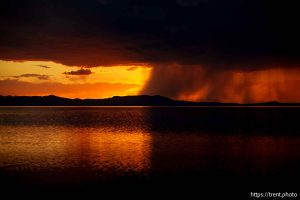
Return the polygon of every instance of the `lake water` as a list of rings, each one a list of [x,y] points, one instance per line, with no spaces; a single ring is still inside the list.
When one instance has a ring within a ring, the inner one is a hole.
[[[193,179],[201,181],[225,182],[229,179],[246,180],[258,179],[260,183],[266,179],[274,181],[275,177],[281,182],[299,178],[300,156],[300,107],[294,107],[153,107],[14,107],[8,108],[0,107],[0,173],[2,182],[6,181],[12,184],[21,184],[42,187],[81,187],[85,185],[93,185],[117,183],[126,184],[130,182],[180,182]]]

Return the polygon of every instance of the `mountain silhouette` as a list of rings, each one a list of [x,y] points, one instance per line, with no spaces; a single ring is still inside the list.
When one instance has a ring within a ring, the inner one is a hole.
[[[270,102],[257,103],[247,104],[231,103],[211,102],[199,102],[181,101],[175,100],[165,97],[159,95],[151,96],[147,95],[133,96],[115,96],[111,98],[101,99],[74,99],[64,98],[52,95],[47,96],[0,96],[0,106],[300,106],[300,103],[282,103],[274,101]]]

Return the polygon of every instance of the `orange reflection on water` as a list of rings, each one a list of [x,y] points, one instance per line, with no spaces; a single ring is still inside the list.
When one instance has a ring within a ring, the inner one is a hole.
[[[112,130],[108,128],[69,127],[55,126],[49,126],[37,127],[29,126],[21,127],[3,126],[0,137],[0,167],[10,170],[19,170],[48,171],[60,169],[77,169],[87,171],[97,171],[101,176],[101,173],[117,175],[145,174],[150,167],[150,163],[149,158],[151,153],[150,150],[151,138],[149,134],[144,132],[125,132]]]
[[[86,166],[103,171],[122,173],[146,173],[150,167],[151,141],[151,137],[148,133],[140,132],[129,132],[110,130],[101,130],[92,128],[83,129],[81,128],[72,133],[66,135],[66,141],[72,141],[75,143],[69,143],[65,146],[69,146],[69,151],[75,151],[73,155],[79,155],[79,161]]]

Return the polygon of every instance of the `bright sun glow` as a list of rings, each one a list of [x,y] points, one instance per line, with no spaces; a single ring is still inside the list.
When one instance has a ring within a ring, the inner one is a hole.
[[[26,61],[22,62],[4,61],[0,61],[1,72],[0,81],[0,93],[3,95],[47,95],[51,94],[71,98],[104,98],[113,96],[134,95],[138,94],[141,89],[150,76],[151,68],[147,66],[134,66],[128,65],[103,67],[83,68],[76,66],[68,66],[48,61]],[[88,71],[88,75],[73,74],[69,72],[77,72],[81,69],[84,69]]]

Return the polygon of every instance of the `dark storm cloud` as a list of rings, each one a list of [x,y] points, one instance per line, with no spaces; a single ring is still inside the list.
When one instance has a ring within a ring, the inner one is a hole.
[[[79,69],[79,70],[67,72],[65,72],[62,74],[69,75],[88,75],[92,74],[92,71],[89,69]]]
[[[227,69],[254,70],[262,68],[279,67],[298,67],[300,62],[299,33],[297,26],[299,19],[298,5],[291,1],[245,0],[155,0],[151,1],[139,0],[60,0],[11,0],[9,1],[1,1],[0,40],[0,59],[9,60],[50,60],[68,65],[85,66],[99,66],[134,63],[149,63],[153,65],[170,62],[185,65],[200,65],[214,70]]]
[[[184,6],[196,6],[201,2],[206,2],[206,0],[178,0],[176,1],[179,5]]]

